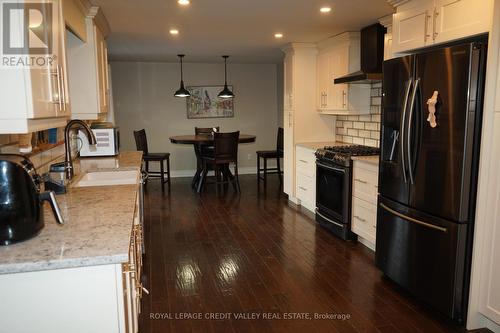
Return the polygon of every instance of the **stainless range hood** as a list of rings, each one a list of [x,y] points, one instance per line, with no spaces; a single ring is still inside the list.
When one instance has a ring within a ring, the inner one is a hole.
[[[382,67],[384,52],[384,35],[386,32],[386,28],[377,23],[361,29],[361,38],[360,42],[361,50],[361,57],[360,61],[361,65],[361,70],[334,79],[335,84],[347,83],[354,84],[365,84],[375,82],[380,82],[382,79]]]

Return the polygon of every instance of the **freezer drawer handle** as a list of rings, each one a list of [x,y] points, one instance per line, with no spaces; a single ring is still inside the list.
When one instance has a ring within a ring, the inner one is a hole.
[[[403,219],[423,226],[429,228],[440,231],[445,233],[447,232],[447,228],[441,227],[412,218],[398,212],[390,208],[381,202],[380,204],[381,207],[394,215],[395,215]]]
[[[319,212],[318,208],[315,209],[316,214],[317,214],[321,217],[329,222],[342,228],[344,228],[344,225],[340,223],[334,221],[330,219],[324,215]]]

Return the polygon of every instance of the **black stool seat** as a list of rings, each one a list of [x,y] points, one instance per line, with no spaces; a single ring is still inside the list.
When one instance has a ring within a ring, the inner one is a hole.
[[[265,158],[274,158],[283,157],[283,153],[276,150],[267,150],[263,151],[258,151],[256,152],[258,156],[258,157]]]
[[[170,154],[171,153],[147,153],[143,154],[143,160],[156,161],[164,160],[168,158],[169,158]]]

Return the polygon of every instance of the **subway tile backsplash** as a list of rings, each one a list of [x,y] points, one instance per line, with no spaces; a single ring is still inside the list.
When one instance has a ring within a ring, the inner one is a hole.
[[[381,96],[382,94],[381,83],[373,83],[371,90],[371,101],[370,114],[366,115],[352,116],[337,116],[336,127],[336,140],[343,142],[363,145],[375,147],[379,147],[380,133],[381,109]]]

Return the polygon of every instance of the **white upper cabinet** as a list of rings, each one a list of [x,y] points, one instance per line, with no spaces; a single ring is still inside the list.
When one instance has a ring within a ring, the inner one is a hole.
[[[97,72],[99,93],[99,105],[100,113],[108,113],[109,99],[108,71],[107,48],[107,44],[103,34],[98,26],[94,26],[95,33],[96,53]]]
[[[72,100],[72,118],[76,119],[97,120],[101,120],[105,118],[109,108],[109,78],[108,69],[107,46],[105,37],[109,31],[109,27],[106,20],[98,7],[91,7],[90,11],[85,19],[86,32],[86,43],[71,31],[67,31],[68,55],[68,70],[71,77],[70,84],[70,93]]]
[[[318,54],[317,61],[317,106],[318,110],[325,109],[327,108],[329,103],[328,99],[329,87],[328,82],[329,84],[329,76],[328,74],[329,70],[324,73],[321,71],[330,67],[329,60],[329,54],[327,52]]]
[[[293,62],[294,58],[293,55],[293,51],[289,51],[285,56],[284,63],[284,110],[293,110],[294,105],[293,104],[293,92],[294,94],[293,85]]]
[[[66,59],[64,35],[64,20],[62,14],[61,1],[53,1],[52,11],[53,19],[51,28],[53,33],[51,41],[52,49],[50,54],[39,54],[32,50],[33,43],[42,45],[43,41],[39,42],[29,39],[29,41],[19,39],[15,44],[29,50],[27,54],[12,56],[17,59],[33,58],[39,66],[23,67],[10,66],[1,69],[0,82],[0,99],[2,103],[0,110],[0,133],[27,133],[54,127],[64,126],[67,118],[70,114],[66,67]],[[17,29],[21,32],[28,28],[23,25],[23,20],[15,20],[12,13],[11,20],[11,29]],[[23,9],[24,5],[19,3],[19,8]]]
[[[434,29],[433,31],[435,43],[439,43],[461,38],[465,36],[470,36],[480,34],[486,32],[490,29],[492,10],[492,2],[488,0],[436,0],[436,9],[434,13]]]
[[[425,1],[413,0],[398,7],[396,12],[393,17],[393,52],[399,53],[454,40],[488,32],[491,24],[491,20],[492,0],[441,0]]]
[[[318,44],[319,52],[317,58],[317,81],[316,98],[318,111],[325,114],[358,114],[369,113],[370,107],[370,84],[334,84],[334,79],[356,71],[360,71],[360,36],[358,32],[346,32],[323,41]]]
[[[386,28],[386,32],[384,36],[384,61],[394,58],[393,39],[393,14],[386,16],[379,19],[379,23],[382,25]]]
[[[430,30],[432,30],[431,23],[431,16],[434,9],[434,5],[433,1],[413,1],[398,8],[398,12],[394,14],[393,29],[393,49],[396,53],[408,50],[419,48],[427,45],[431,39]]]

